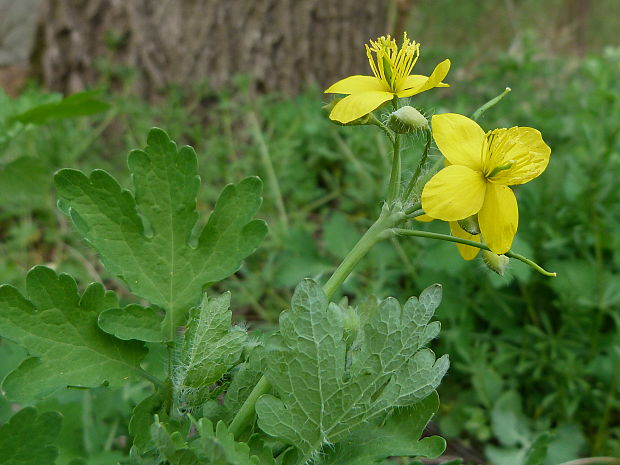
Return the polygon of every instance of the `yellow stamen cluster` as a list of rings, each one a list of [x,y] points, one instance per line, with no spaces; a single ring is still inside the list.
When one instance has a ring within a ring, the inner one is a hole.
[[[482,155],[483,171],[486,178],[490,179],[499,172],[511,169],[517,162],[511,159],[509,160],[504,159],[504,154],[509,154],[519,140],[515,137],[515,128],[508,129],[502,128],[489,131],[485,136],[485,141],[482,146]]]
[[[401,47],[399,49],[395,40],[389,34],[387,37],[383,36],[374,41],[370,40],[370,46],[366,44],[366,50],[370,65],[374,75],[384,83],[386,84],[390,91],[395,92],[401,89],[405,80],[410,74],[419,56],[420,44],[414,41],[410,41],[405,33]]]
[[[485,140],[482,146],[482,151],[481,155],[484,176],[490,181],[502,183],[502,181],[507,175],[511,176],[514,183],[518,183],[520,178],[529,178],[540,171],[538,164],[542,162],[536,155],[536,153],[531,153],[526,147],[526,142],[522,140],[519,127],[507,128],[491,130],[485,134]],[[524,152],[528,155],[519,157],[517,160],[507,157],[513,152],[523,154]],[[515,176],[516,171],[520,172],[519,177]]]

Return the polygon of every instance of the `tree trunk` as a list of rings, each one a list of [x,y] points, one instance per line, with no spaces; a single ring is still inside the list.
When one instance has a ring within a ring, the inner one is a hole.
[[[370,39],[386,33],[388,0],[362,1],[355,0],[46,0],[39,25],[36,51],[32,61],[46,87],[63,92],[76,92],[96,82],[112,67],[130,67],[139,71],[133,84],[138,92],[147,97],[154,97],[168,84],[187,84],[207,80],[215,89],[225,86],[233,74],[240,73],[250,76],[252,89],[261,92],[278,91],[293,94],[309,83],[325,86],[338,79],[356,73],[368,73],[363,45]]]

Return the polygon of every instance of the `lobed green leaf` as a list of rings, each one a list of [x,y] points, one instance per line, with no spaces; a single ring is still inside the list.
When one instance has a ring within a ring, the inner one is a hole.
[[[448,369],[447,355],[436,360],[432,352],[422,347],[438,334],[440,324],[430,320],[441,298],[441,289],[439,285],[432,286],[423,292],[419,299],[411,297],[403,307],[394,299],[387,299],[376,306],[368,305],[360,316],[360,327],[355,341],[348,345],[343,309],[329,301],[318,284],[307,278],[295,290],[290,309],[282,313],[280,319],[280,335],[273,336],[266,348],[269,363],[265,374],[272,385],[277,396],[267,395],[260,397],[256,405],[259,427],[268,434],[294,446],[300,450],[299,464],[319,455],[324,445],[337,443],[347,438],[353,430],[385,414],[394,408],[410,406],[430,395]]]
[[[445,450],[445,440],[437,436],[428,437],[420,439],[426,426],[438,409],[439,405],[439,399],[437,394],[433,393],[425,399],[405,408],[395,410],[387,419],[384,424],[378,423],[365,425],[352,433],[349,437],[330,448],[326,448],[317,464],[324,465],[337,465],[345,463],[349,465],[370,465],[382,462],[390,456],[436,458],[440,456]]]
[[[82,387],[95,387],[103,385],[120,386],[128,378],[134,375],[146,353],[143,344],[136,341],[121,341],[101,331],[97,325],[98,316],[105,309],[118,306],[117,296],[112,292],[107,291],[99,284],[91,284],[80,297],[76,283],[68,274],[57,275],[52,269],[37,266],[28,273],[26,283],[28,298],[24,297],[17,289],[8,285],[0,286],[0,335],[20,344],[32,355],[4,379],[3,388],[8,398],[26,403],[42,398],[61,388],[69,386]]]
[[[173,340],[175,327],[184,323],[188,310],[198,304],[204,287],[225,278],[238,270],[242,260],[253,252],[267,233],[264,221],[252,219],[261,204],[262,182],[257,178],[248,178],[236,185],[228,185],[222,192],[206,225],[198,235],[196,246],[190,245],[198,217],[196,199],[200,181],[197,171],[197,159],[194,150],[189,147],[178,148],[162,129],[153,129],[149,132],[146,149],[131,151],[128,162],[135,190],[134,194],[121,188],[117,181],[105,171],[96,170],[88,177],[80,171],[65,169],[56,174],[55,181],[61,200],[59,204],[71,217],[79,232],[98,252],[108,271],[122,278],[134,293],[166,311],[163,329],[165,340]],[[137,327],[134,338],[143,337],[142,327]],[[106,316],[108,324],[117,314]]]
[[[231,327],[232,313],[230,309],[230,293],[229,292],[208,300],[206,293],[200,306],[191,310],[189,320],[180,345],[181,353],[175,365],[175,371],[173,379],[173,386],[182,406],[189,408],[204,404],[204,391],[209,391],[209,386],[220,379],[239,359],[243,350],[247,334],[245,330],[239,327]]]

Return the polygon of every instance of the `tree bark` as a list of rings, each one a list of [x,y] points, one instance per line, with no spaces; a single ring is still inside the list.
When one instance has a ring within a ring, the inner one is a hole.
[[[183,85],[206,80],[215,88],[226,86],[234,74],[240,73],[250,76],[252,89],[261,92],[295,93],[308,84],[313,83],[323,86],[348,75],[368,72],[363,44],[370,39],[386,33],[388,0],[362,1],[356,0],[54,0],[47,0],[44,5],[38,30],[38,46],[32,61],[46,87],[63,92],[75,92],[95,83],[112,67],[129,67],[139,71],[133,84],[139,93],[148,97],[155,96],[170,83]]]

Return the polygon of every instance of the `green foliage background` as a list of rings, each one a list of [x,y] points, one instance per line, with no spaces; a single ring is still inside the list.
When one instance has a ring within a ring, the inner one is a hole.
[[[520,227],[514,249],[559,274],[556,279],[543,278],[520,263],[512,263],[503,279],[489,272],[480,261],[463,262],[452,244],[406,239],[378,244],[343,287],[342,297],[354,300],[361,295],[394,296],[401,301],[436,282],[444,284],[444,300],[436,315],[444,327],[435,352],[451,354],[452,368],[440,387],[441,405],[437,421],[443,434],[484,455],[491,463],[527,464],[529,447],[549,441],[546,463],[555,464],[583,455],[620,455],[620,205],[617,188],[620,165],[620,48],[607,47],[582,58],[547,55],[536,34],[522,34],[519,46],[486,59],[431,46],[441,28],[433,27],[417,38],[424,45],[421,69],[447,56],[454,59],[449,88],[416,97],[413,104],[427,115],[448,111],[468,114],[509,85],[514,90],[479,121],[485,129],[521,125],[539,128],[552,150],[551,164],[542,177],[517,190],[520,208]],[[205,82],[191,89],[168,88],[164,100],[154,106],[131,96],[128,91],[106,91],[97,97],[110,105],[103,113],[72,119],[38,119],[27,126],[17,117],[38,104],[59,102],[59,97],[32,88],[15,100],[0,93],[0,281],[25,290],[26,270],[40,263],[74,275],[82,292],[92,280],[118,291],[122,305],[135,302],[114,277],[105,272],[92,249],[78,239],[56,206],[51,174],[63,167],[108,169],[126,187],[131,184],[124,163],[129,149],[144,146],[149,127],[164,127],[174,140],[196,147],[202,183],[197,207],[203,219],[212,209],[222,185],[258,174],[265,182],[265,200],[259,214],[271,227],[266,241],[235,276],[225,281],[217,291],[231,290],[236,320],[247,319],[252,328],[271,328],[291,298],[293,286],[305,276],[324,281],[376,215],[385,185],[378,182],[389,169],[388,146],[378,129],[334,127],[320,110],[325,98],[314,88],[295,98],[272,95],[257,98],[248,94],[246,77],[235,77],[227,91],[213,92]],[[57,463],[65,465],[75,456],[89,457],[88,464],[109,464],[122,457],[128,446],[128,413],[147,394],[147,382],[118,390],[66,390],[37,404],[38,413],[56,409],[65,416],[61,430],[40,434],[58,435],[61,448]],[[18,366],[27,355],[17,346],[3,339],[0,343],[0,378]],[[424,138],[413,136],[405,141],[406,170],[414,168]],[[9,420],[15,407],[0,397],[0,424]],[[107,68],[108,79],[131,79],[126,70]],[[446,233],[447,225],[432,223],[421,227]],[[162,356],[152,350],[146,358],[154,367]],[[442,162],[436,147],[432,147],[432,160]]]

